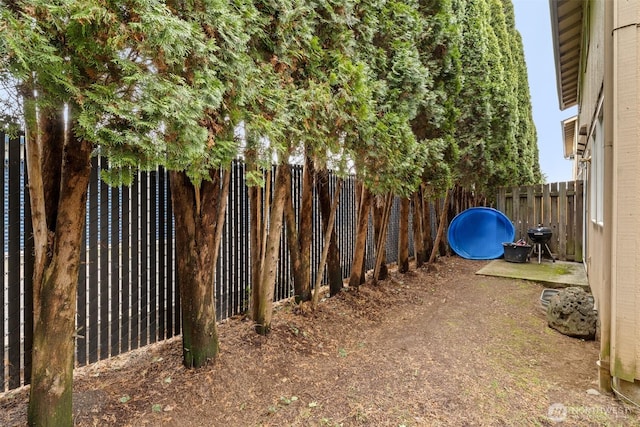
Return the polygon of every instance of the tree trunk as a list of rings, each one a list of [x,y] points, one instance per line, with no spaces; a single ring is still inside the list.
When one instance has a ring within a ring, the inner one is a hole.
[[[286,199],[284,210],[287,232],[287,238],[289,253],[291,258],[292,274],[294,282],[294,289],[295,301],[298,303],[311,300],[311,241],[313,233],[312,227],[313,193],[313,176],[311,172],[312,166],[309,158],[306,158],[303,170],[302,197],[298,224],[296,221],[293,203],[291,179],[291,167],[283,169],[287,183],[285,187],[286,193]]]
[[[408,234],[409,230],[409,221],[410,199],[406,198],[403,198],[400,203],[399,224],[398,254],[398,271],[401,273],[407,273],[409,270],[409,238]]]
[[[366,229],[367,237],[365,237],[365,241],[362,252],[363,262],[361,263],[360,276],[360,282],[359,280],[360,285],[365,284],[366,280],[367,264],[367,260],[369,255],[368,252],[367,241],[369,226],[369,219],[367,219],[367,224]],[[364,188],[364,185],[359,186],[360,190],[360,196],[358,199],[358,203],[360,203]],[[370,212],[370,207],[373,200],[373,196],[374,195],[370,194],[371,199],[369,201],[369,210]],[[367,218],[369,215],[367,212]]]
[[[386,262],[386,231],[385,233],[386,227],[385,218],[387,206],[387,198],[385,197],[385,202],[380,206],[374,203],[373,210],[374,240],[376,243],[376,266],[379,265],[379,271],[377,275],[374,272],[374,282],[378,280],[385,280],[388,276],[388,268]]]
[[[434,242],[432,230],[431,213],[431,202],[427,199],[423,198],[422,220],[423,224],[422,226],[423,234],[423,249],[425,258],[424,259],[426,263],[427,257],[431,252],[433,248]]]
[[[302,258],[298,228],[294,207],[293,205],[291,168],[288,168],[285,172],[286,186],[286,198],[284,208],[284,218],[286,229],[287,248],[289,253],[291,264],[291,272],[294,283],[294,299],[297,304],[305,300],[304,297],[308,295],[309,290],[304,288],[301,282],[306,275],[302,268]]]
[[[254,320],[258,315],[258,304],[257,297],[260,293],[259,287],[260,285],[260,277],[262,258],[262,247],[264,223],[263,222],[263,205],[262,207],[263,192],[262,188],[256,186],[252,186],[248,189],[250,208],[250,247],[251,269],[251,316]]]
[[[393,203],[393,196],[390,192],[385,198],[385,201],[383,206],[382,215],[380,218],[380,226],[376,243],[376,256],[373,274],[373,284],[377,283],[378,280],[385,280],[388,276],[388,270],[386,264],[386,240],[390,214]]]
[[[281,230],[282,232],[284,206],[286,199],[286,188],[287,182],[285,168],[291,167],[287,164],[282,164],[277,167],[275,182],[274,194],[271,205],[268,229],[264,242],[263,240],[261,265],[258,288],[253,290],[258,292],[252,296],[255,305],[254,312],[254,319],[256,332],[262,335],[266,335],[270,331],[273,307],[274,288],[276,279],[276,274],[279,257]]]
[[[328,227],[324,232],[324,244],[320,262],[318,267],[318,271],[323,271],[327,260],[330,246],[328,242],[333,232],[335,217],[339,201],[339,196],[341,189],[342,181],[338,181],[332,203],[330,209],[328,220]],[[318,274],[316,277],[316,281],[314,285],[314,290],[312,302],[312,310],[316,309],[319,301],[320,289],[322,281],[322,275]]]
[[[438,229],[439,231],[441,220],[443,210],[440,204],[440,200],[436,199],[434,202],[434,210],[436,218],[437,231]],[[436,252],[440,250],[439,245],[435,245],[435,238],[434,240],[434,247],[433,245],[432,250],[430,253]]]
[[[72,389],[74,358],[76,302],[82,232],[85,222],[87,191],[91,167],[90,162],[92,147],[90,143],[65,134],[62,108],[53,111],[43,108],[39,113],[37,128],[27,134],[28,161],[27,165],[30,178],[30,191],[35,253],[34,278],[34,325],[30,397],[28,411],[28,425],[49,426],[72,426]],[[53,153],[57,149],[61,152],[61,156]]]
[[[438,249],[443,236],[446,220],[446,215],[448,210],[446,208],[448,205],[450,195],[450,191],[447,191],[445,197],[444,202],[444,206],[440,213],[438,229],[433,249],[430,256],[429,261],[429,265],[433,263],[435,260]],[[439,203],[436,204],[439,205]]]
[[[336,242],[337,238],[335,227],[332,230],[328,244],[327,265],[327,275],[330,291],[330,296],[334,296],[341,292],[343,285],[342,273],[340,264],[339,249]],[[316,172],[316,186],[321,213],[323,226],[323,233],[326,233],[329,226],[329,219],[331,211],[331,204],[332,204],[329,186],[329,174],[327,170]]]
[[[215,359],[219,351],[215,304],[215,287],[214,283],[221,233],[224,223],[229,182],[229,173],[225,171],[223,183],[220,179],[220,170],[210,171],[211,181],[203,181],[199,187],[195,187],[185,172],[170,172],[170,181],[175,223],[177,263],[177,272],[180,283],[180,295],[182,319],[183,363],[187,368],[197,368],[205,365],[211,360]]]
[[[447,214],[445,217],[444,224],[445,230],[446,230],[454,217],[459,213],[470,207],[469,202],[470,201],[468,192],[466,190],[462,190],[464,193],[465,203],[466,207],[459,212],[456,212],[453,207],[451,201],[451,196],[449,196]],[[448,239],[448,235],[445,231],[442,236],[440,244],[441,246],[441,252],[444,248],[444,253],[447,256],[451,256],[452,252]]]
[[[416,264],[416,268],[420,268],[424,263],[426,259],[423,236],[423,224],[422,217],[423,219],[422,208],[423,206],[421,192],[417,191],[413,197],[413,222],[414,244],[414,248]]]
[[[451,192],[450,190],[446,192],[442,207],[443,211],[441,214],[441,219],[442,225],[446,230],[450,220],[448,220],[456,215],[455,208],[451,202]],[[442,233],[441,237],[438,243],[439,251],[440,255],[443,256],[450,255],[450,247],[449,249],[446,233]]]
[[[352,265],[351,274],[349,284],[350,287],[358,287],[362,282],[364,278],[363,270],[364,266],[364,262],[369,215],[372,196],[370,192],[363,185],[362,187],[358,209],[358,218]]]

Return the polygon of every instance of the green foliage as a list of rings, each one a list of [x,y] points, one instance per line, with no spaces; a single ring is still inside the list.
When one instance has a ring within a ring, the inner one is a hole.
[[[263,167],[274,160],[285,161],[292,155],[313,157],[316,167],[322,167],[330,160],[344,171],[347,160],[343,147],[346,142],[359,137],[361,123],[369,119],[371,93],[366,66],[355,59],[352,26],[356,24],[352,3],[348,2],[320,1],[311,3],[298,1],[266,2],[257,1],[256,6],[261,15],[262,30],[251,40],[251,52],[262,73],[257,95],[247,113],[247,160]]]
[[[373,191],[406,194],[421,180],[437,192],[454,182],[470,188],[487,189],[500,185],[538,182],[541,177],[521,40],[515,28],[511,0],[315,0],[254,0],[184,2],[151,0],[103,1],[37,1],[1,4],[3,38],[0,42],[0,78],[5,83],[14,78],[23,90],[37,90],[38,108],[68,104],[75,136],[92,141],[108,159],[112,169],[102,175],[111,184],[131,181],[133,171],[162,165],[172,170],[185,170],[196,185],[214,168],[225,167],[241,148],[234,130],[244,124],[245,158],[259,167],[269,167],[273,161],[287,161],[290,156],[310,155],[317,165],[355,171]],[[263,184],[257,171],[246,179],[249,185]]]
[[[427,149],[417,141],[410,124],[427,94],[428,69],[422,64],[418,43],[426,25],[415,1],[388,1],[366,0],[358,3],[355,11],[360,24],[354,27],[354,35],[357,48],[356,56],[368,67],[371,96],[370,106],[372,113],[367,120],[360,121],[358,137],[345,142],[346,151],[353,161],[357,175],[373,193],[392,192],[399,195],[407,196],[413,192],[419,183]]]
[[[366,140],[369,145],[370,150],[366,158],[356,161],[356,165],[363,165],[358,171],[359,178],[363,180],[374,194],[382,194],[390,192],[408,198],[415,190],[420,183],[422,172],[422,168],[425,163],[426,152],[425,147],[417,142],[406,117],[400,114],[388,113],[376,121],[372,131]]]
[[[489,194],[499,186],[533,183],[540,179],[535,128],[532,118],[525,64],[520,36],[514,26],[513,8],[510,0],[458,0],[461,7],[457,9],[463,32],[462,55],[463,84],[458,103],[460,114],[457,125],[457,138],[460,148],[460,161],[457,168],[460,185]]]
[[[517,87],[518,119],[516,132],[518,155],[520,163],[518,185],[524,185],[542,183],[544,180],[540,171],[536,129],[533,120],[527,70],[521,36],[515,29],[514,24],[515,20],[513,7],[510,1],[503,2],[508,29],[510,29],[511,48],[517,75]]]
[[[0,72],[9,74],[37,92],[38,108],[68,104],[74,134],[99,146],[101,154],[109,158],[112,169],[105,176],[109,183],[127,182],[131,177],[131,170],[153,168],[160,164],[175,170],[185,170],[195,183],[208,178],[209,170],[225,164],[238,152],[232,129],[241,115],[237,111],[251,91],[244,83],[252,71],[251,62],[245,52],[248,37],[243,24],[251,24],[255,13],[250,6],[241,2],[204,1],[189,9],[179,3],[173,10],[171,2],[144,0],[94,2],[80,1],[48,2],[38,0],[20,5],[16,10],[0,5],[5,30],[0,50],[0,57],[5,58]]]
[[[412,121],[412,129],[417,138],[426,148],[426,159],[422,180],[433,195],[440,195],[452,185],[454,178],[454,168],[458,160],[458,145],[455,138],[456,122],[459,112],[456,102],[461,86],[460,46],[462,38],[461,29],[453,9],[455,5],[449,0],[420,1],[420,10],[427,22],[427,29],[423,33],[419,45],[422,63],[428,68],[431,77],[427,82],[428,94],[420,106],[418,114]]]

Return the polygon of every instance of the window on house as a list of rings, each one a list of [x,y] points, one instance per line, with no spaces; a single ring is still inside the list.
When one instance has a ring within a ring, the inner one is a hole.
[[[604,216],[604,136],[602,120],[602,115],[600,115],[596,123],[592,136],[591,164],[590,179],[590,197],[591,201],[590,205],[591,217],[592,221],[603,226]]]

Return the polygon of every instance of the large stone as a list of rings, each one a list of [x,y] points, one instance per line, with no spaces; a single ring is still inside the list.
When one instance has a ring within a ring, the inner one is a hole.
[[[561,290],[551,298],[547,310],[547,321],[549,326],[567,336],[590,340],[595,339],[597,318],[597,313],[594,309],[594,305],[592,296],[579,287],[569,287]]]

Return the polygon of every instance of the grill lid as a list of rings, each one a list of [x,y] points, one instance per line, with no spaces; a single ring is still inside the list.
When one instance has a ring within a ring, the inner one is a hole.
[[[539,226],[528,229],[527,233],[530,239],[535,243],[544,243],[551,239],[552,234],[552,230],[548,227],[544,227],[541,223],[537,225]]]
[[[552,230],[548,227],[544,227],[540,224],[536,227],[528,229],[528,233],[539,234],[552,234]]]

